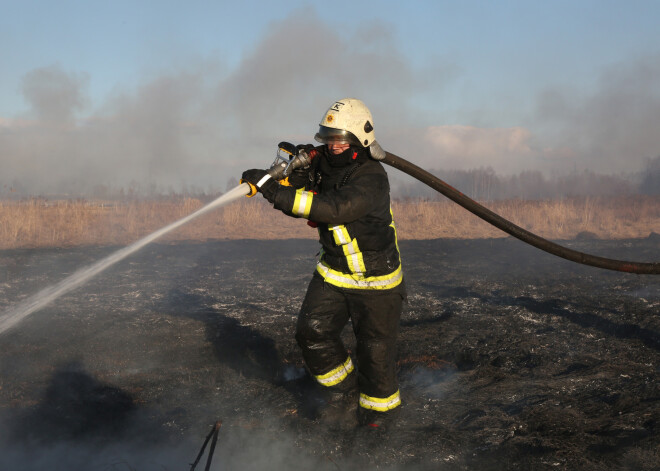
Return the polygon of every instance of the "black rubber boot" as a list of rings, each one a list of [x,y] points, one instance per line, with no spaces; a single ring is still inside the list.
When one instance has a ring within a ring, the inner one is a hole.
[[[356,374],[352,373],[343,381],[337,385],[329,387],[324,387],[323,394],[324,402],[319,408],[316,418],[318,421],[327,425],[354,425],[359,397]]]

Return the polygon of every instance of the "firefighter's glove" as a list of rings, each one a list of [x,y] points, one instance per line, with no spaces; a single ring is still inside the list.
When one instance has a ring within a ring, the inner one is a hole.
[[[313,150],[315,149],[315,146],[312,144],[300,144],[295,146],[298,152],[303,151],[308,154]]]
[[[278,182],[270,176],[266,170],[260,169],[251,169],[244,172],[241,177],[241,181],[249,183],[253,186],[268,200],[272,202],[276,190],[278,186]]]

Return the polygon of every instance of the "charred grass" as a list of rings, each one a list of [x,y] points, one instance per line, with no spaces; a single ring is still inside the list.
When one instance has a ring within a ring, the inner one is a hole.
[[[513,239],[465,240],[440,239],[400,242],[408,291],[398,339],[397,367],[404,404],[397,422],[390,430],[375,434],[356,427],[354,416],[344,423],[324,422],[312,414],[324,398],[306,374],[294,336],[296,317],[315,263],[316,241],[298,240],[238,240],[154,244],[33,316],[3,337],[0,346],[0,469],[116,469],[163,470],[186,469],[214,421],[223,421],[214,463],[218,469],[417,470],[657,470],[659,444],[660,286],[657,278],[613,272],[567,263]],[[0,281],[0,306],[47,282],[35,273],[58,279],[83,262],[105,256],[110,247],[79,247],[66,249],[8,250],[0,254],[12,273]],[[659,242],[651,238],[620,241],[580,240],[568,242],[573,248],[616,258],[650,261],[657,258]],[[352,349],[352,329],[344,329],[345,343]]]
[[[128,244],[202,207],[209,199],[178,197],[120,201],[59,200],[53,201],[40,198],[0,202],[0,249]],[[550,239],[572,239],[579,235],[590,238],[611,239],[642,238],[660,230],[660,197],[642,196],[620,197],[587,197],[557,200],[508,200],[483,203],[486,207],[526,229]],[[203,216],[165,237],[166,241],[240,239],[286,239],[291,237],[313,239],[317,237],[316,231],[307,227],[305,221],[289,218],[272,209],[266,201],[258,197],[240,201]],[[451,201],[404,200],[392,202],[399,240],[420,240],[437,238],[476,239],[506,237],[504,233],[488,224]]]

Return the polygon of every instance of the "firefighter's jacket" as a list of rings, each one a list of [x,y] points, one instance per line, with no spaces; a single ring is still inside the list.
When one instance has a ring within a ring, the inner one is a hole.
[[[328,283],[342,288],[380,290],[393,288],[401,284],[403,278],[395,228],[390,205],[389,182],[385,171],[381,163],[371,159],[366,149],[351,146],[347,151],[339,155],[332,155],[325,145],[316,148],[318,154],[308,169],[298,170],[288,179],[289,186],[280,185],[268,198],[276,208],[291,216],[305,218],[318,228],[322,249],[316,270]]]

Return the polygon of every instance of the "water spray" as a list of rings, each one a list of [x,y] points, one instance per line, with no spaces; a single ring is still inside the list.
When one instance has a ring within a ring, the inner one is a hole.
[[[241,182],[238,186],[200,209],[183,218],[160,229],[130,245],[89,266],[79,270],[63,280],[36,293],[5,312],[0,318],[0,334],[15,326],[22,320],[34,312],[44,307],[58,298],[80,286],[96,275],[139,250],[146,245],[199,216],[244,196],[253,196],[257,191],[253,184]],[[301,151],[289,143],[283,142],[278,145],[278,153],[269,170],[269,175],[276,180],[282,180],[289,176],[293,170],[309,165],[316,154],[315,150]]]
[[[205,206],[185,217],[160,229],[124,248],[119,250],[87,267],[80,269],[68,277],[57,283],[42,290],[9,309],[0,318],[0,334],[13,327],[32,313],[42,308],[56,299],[80,286],[96,275],[144,247],[148,244],[197,217],[247,195],[251,192],[250,186],[244,182]]]

